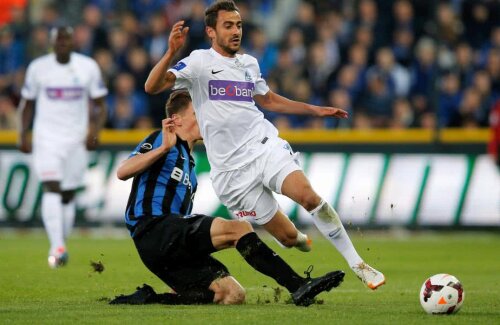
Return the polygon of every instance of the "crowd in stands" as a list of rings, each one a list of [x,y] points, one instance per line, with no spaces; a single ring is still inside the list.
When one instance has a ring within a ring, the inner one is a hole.
[[[481,0],[249,0],[236,2],[244,19],[242,52],[251,54],[259,60],[263,76],[274,91],[290,98],[317,104],[340,107],[349,111],[351,117],[347,120],[323,119],[300,116],[287,116],[266,112],[266,116],[279,128],[389,128],[486,127],[493,107],[500,104],[500,1]],[[0,129],[16,128],[15,115],[26,67],[34,58],[49,52],[49,29],[62,23],[73,25],[77,51],[96,58],[109,89],[107,127],[118,129],[158,127],[164,114],[164,103],[167,93],[154,96],[147,95],[143,88],[150,69],[166,51],[170,27],[177,20],[184,19],[190,28],[189,43],[184,50],[184,56],[194,49],[210,47],[204,33],[204,9],[212,1],[196,0],[51,0],[1,0],[0,13]]]

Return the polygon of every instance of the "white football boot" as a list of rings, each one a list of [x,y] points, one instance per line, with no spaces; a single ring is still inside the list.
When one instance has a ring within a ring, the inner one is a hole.
[[[384,274],[377,270],[373,268],[364,262],[363,262],[351,267],[354,272],[359,279],[368,287],[373,290],[374,290],[381,286],[386,282]]]

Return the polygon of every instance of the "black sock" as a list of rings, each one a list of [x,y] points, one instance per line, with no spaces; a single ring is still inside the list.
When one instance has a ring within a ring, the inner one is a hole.
[[[306,281],[301,277],[282,259],[259,238],[255,232],[252,232],[245,235],[239,239],[236,245],[236,248],[246,261],[256,270],[276,280],[281,285],[287,288],[289,292],[293,293]]]
[[[170,305],[185,305],[204,304],[208,304],[213,303],[214,296],[214,292],[207,289],[206,291],[202,291],[190,292],[180,294],[174,293],[169,293],[157,294],[155,298],[155,303]]]

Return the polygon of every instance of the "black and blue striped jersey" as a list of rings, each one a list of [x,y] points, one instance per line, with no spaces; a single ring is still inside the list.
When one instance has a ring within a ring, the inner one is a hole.
[[[132,236],[134,236],[135,227],[140,218],[144,216],[161,217],[166,217],[171,214],[182,215],[189,215],[192,209],[194,196],[197,188],[197,181],[194,167],[195,165],[193,157],[190,154],[188,143],[177,136],[177,143],[165,155],[160,158],[147,169],[134,177],[130,195],[126,209],[125,218],[127,226]],[[161,146],[162,142],[162,132],[159,130],[152,133],[141,142],[131,154],[129,158],[139,154],[143,154]]]

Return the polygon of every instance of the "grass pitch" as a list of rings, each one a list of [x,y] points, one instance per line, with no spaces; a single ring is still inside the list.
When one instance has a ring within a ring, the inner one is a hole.
[[[318,296],[320,303],[304,308],[289,303],[289,295],[284,288],[279,289],[273,280],[253,271],[233,249],[220,252],[214,255],[225,263],[233,274],[247,290],[247,303],[239,306],[168,306],[160,305],[138,306],[109,306],[107,300],[119,294],[133,292],[136,286],[147,283],[153,286],[157,292],[167,291],[167,287],[146,270],[140,261],[131,240],[126,237],[110,238],[79,234],[72,237],[69,242],[70,261],[67,267],[56,270],[49,269],[46,260],[48,241],[42,232],[20,234],[0,232],[0,323],[56,324],[60,323],[117,324],[133,323],[192,324],[414,324],[500,324],[500,236],[496,233],[429,233],[405,234],[383,233],[353,234],[353,241],[366,261],[385,273],[388,284],[373,292],[363,287],[337,252],[320,236],[315,237],[313,251],[309,253],[279,248],[268,236],[262,235],[269,245],[274,249],[301,274],[310,264],[314,265],[313,277],[335,269],[346,270],[345,282],[338,288]],[[437,273],[451,273],[460,279],[465,289],[464,305],[458,314],[449,316],[425,315],[419,304],[418,295],[421,285],[427,277]],[[90,266],[90,262],[103,263],[104,272],[98,273]]]

